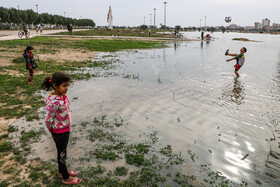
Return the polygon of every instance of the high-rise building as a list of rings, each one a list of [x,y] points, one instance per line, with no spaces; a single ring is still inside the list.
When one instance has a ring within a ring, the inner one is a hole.
[[[278,23],[273,23],[273,29],[280,30],[280,24]]]
[[[270,20],[266,18],[262,20],[262,27],[264,28],[265,27],[269,27],[270,25]]]
[[[255,28],[256,30],[260,30],[262,28],[262,24],[259,22],[255,22]]]

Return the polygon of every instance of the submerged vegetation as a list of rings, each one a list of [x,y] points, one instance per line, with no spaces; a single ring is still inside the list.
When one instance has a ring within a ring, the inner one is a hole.
[[[71,137],[80,141],[84,141],[84,137],[91,136],[92,131],[101,130],[100,132],[106,132],[107,136],[112,138],[96,138],[93,143],[86,144],[86,149],[79,148],[79,153],[82,156],[78,159],[74,159],[69,155],[67,161],[70,166],[75,163],[81,167],[73,168],[79,172],[78,177],[82,179],[82,186],[177,186],[248,186],[245,182],[238,184],[230,181],[218,171],[212,172],[209,164],[201,165],[200,174],[199,176],[182,173],[180,168],[183,163],[192,162],[187,150],[183,150],[185,154],[177,153],[174,151],[171,145],[161,146],[153,141],[157,136],[157,132],[151,135],[139,134],[146,137],[144,142],[139,142],[131,140],[125,135],[126,129],[128,124],[124,124],[124,119],[113,117],[102,116],[93,119],[92,121],[84,121],[73,125]],[[14,146],[10,143],[2,143],[9,145],[9,150],[3,150],[6,151],[13,150],[13,155],[9,159],[16,163],[13,165],[2,164],[3,173],[12,175],[14,176],[0,182],[2,185],[17,184],[20,186],[56,186],[61,185],[61,178],[58,177],[57,165],[56,160],[52,160],[45,162],[38,159],[32,160],[27,162],[26,157],[31,154],[32,142],[36,141],[44,134],[44,130],[34,126],[35,130],[31,125],[32,130],[24,131],[25,127],[18,127],[20,132],[16,131],[11,133],[9,136],[15,135],[15,133],[20,134],[19,140]],[[20,168],[24,165],[27,166],[26,173],[27,178],[22,178],[16,174],[21,172]],[[70,141],[70,146],[74,146],[73,142]],[[29,144],[23,145],[24,141]],[[46,150],[41,150],[42,153]]]

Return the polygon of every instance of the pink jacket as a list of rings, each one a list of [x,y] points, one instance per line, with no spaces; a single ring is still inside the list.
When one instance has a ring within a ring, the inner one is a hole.
[[[47,128],[55,133],[62,133],[66,132],[70,130],[71,119],[70,118],[70,103],[67,96],[65,95],[63,96],[53,95],[53,91],[48,97],[46,100],[46,104],[47,114],[45,121]]]

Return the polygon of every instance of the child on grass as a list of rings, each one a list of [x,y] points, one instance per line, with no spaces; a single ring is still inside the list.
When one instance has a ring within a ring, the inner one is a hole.
[[[248,52],[246,51],[248,50],[244,47],[240,49],[240,53],[239,55],[237,54],[229,54],[228,52],[229,50],[226,51],[225,55],[229,56],[233,56],[235,58],[233,58],[226,60],[228,62],[233,60],[236,59],[236,64],[234,65],[235,69],[235,73],[238,79],[239,75],[240,76],[238,72],[239,69],[244,65],[245,59],[244,53]]]
[[[70,76],[66,74],[59,72],[55,72],[52,77],[46,77],[42,85],[42,89],[49,91],[52,87],[55,91],[51,93],[46,100],[46,108],[48,112],[45,121],[47,127],[52,135],[54,141],[56,145],[57,151],[57,160],[58,164],[59,176],[63,178],[62,183],[67,184],[79,184],[83,180],[76,178],[77,172],[72,170],[68,170],[66,165],[67,145],[69,140],[70,128],[70,122],[71,124],[70,115],[70,108],[69,110],[70,103],[66,95],[69,86]]]
[[[24,50],[24,52],[23,56],[24,56],[26,64],[26,69],[30,71],[29,72],[28,84],[34,84],[33,80],[34,70],[34,69],[38,67],[35,61],[34,57],[32,53],[34,49],[33,47],[29,46]]]

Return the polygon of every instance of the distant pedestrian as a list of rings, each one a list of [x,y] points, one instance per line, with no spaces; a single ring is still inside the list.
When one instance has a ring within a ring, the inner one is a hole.
[[[245,57],[244,53],[248,52],[246,51],[248,50],[244,47],[240,49],[240,53],[239,55],[237,54],[229,54],[228,52],[229,50],[226,51],[225,55],[229,56],[233,56],[235,57],[227,60],[226,60],[227,62],[231,61],[235,59],[236,60],[236,64],[234,65],[235,69],[235,73],[238,79],[239,75],[240,76],[238,72],[239,69],[243,66],[245,61]]]
[[[72,24],[68,24],[67,27],[68,31],[70,35],[72,34],[73,26]]]
[[[151,30],[149,28],[148,33],[150,37],[151,34]]]
[[[201,34],[201,40],[205,39],[204,38],[204,31],[202,29]]]
[[[52,136],[56,146],[57,150],[57,158],[59,177],[63,178],[62,183],[67,184],[78,184],[82,182],[82,180],[74,176],[77,176],[77,172],[73,170],[68,170],[66,165],[67,147],[69,139],[71,119],[70,118],[70,102],[66,94],[68,90],[69,84],[71,78],[69,75],[59,72],[55,72],[51,77],[47,77],[42,84],[42,88],[47,91],[54,88],[54,92],[50,93],[50,94],[46,100],[46,106],[47,114],[45,119],[45,123]]]
[[[39,28],[40,30],[40,34],[42,34],[43,30],[43,26],[41,24]]]
[[[39,28],[40,27],[36,26],[36,34],[38,34]]]
[[[35,69],[38,67],[35,61],[34,57],[32,53],[33,53],[34,48],[30,46],[29,46],[24,50],[24,54],[23,55],[25,59],[26,64],[26,68],[29,72],[28,84],[34,84],[33,80],[34,70]]]

